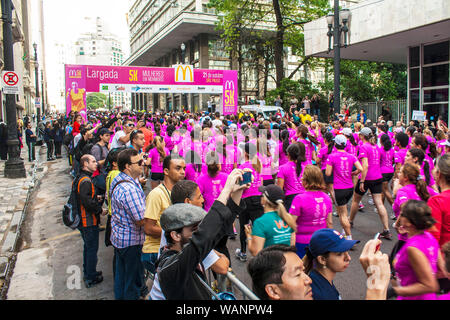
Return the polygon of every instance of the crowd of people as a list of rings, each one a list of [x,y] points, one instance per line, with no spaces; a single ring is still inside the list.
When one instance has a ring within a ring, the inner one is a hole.
[[[352,230],[358,223],[356,216],[363,209],[362,198],[366,195],[380,217],[379,238],[397,242],[389,254],[379,252],[380,239],[371,240],[364,245],[359,262],[369,278],[375,266],[382,272],[375,286],[367,285],[366,299],[448,299],[450,245],[450,130],[441,118],[436,123],[411,121],[407,126],[402,119],[395,124],[380,117],[373,123],[361,113],[358,120],[339,115],[325,124],[316,112],[311,119],[309,110],[292,108],[289,112],[268,117],[246,111],[224,116],[219,113],[116,113],[88,112],[88,118],[72,113],[47,124],[47,158],[61,157],[61,144],[66,146],[73,179],[73,188],[80,200],[80,231],[84,242],[83,269],[86,287],[91,287],[103,281],[102,273],[96,269],[101,215],[106,215],[105,245],[114,247],[114,296],[118,299],[211,299],[211,294],[204,285],[206,270],[211,269],[218,280],[227,273],[232,254],[242,262],[247,262],[253,290],[260,299],[342,299],[333,281],[337,273],[345,271],[351,260],[349,252],[359,241],[352,236]],[[230,254],[227,248],[227,240],[239,236],[240,248]],[[154,278],[150,289],[146,284],[146,273]],[[339,218],[339,226],[333,225],[333,215]]]

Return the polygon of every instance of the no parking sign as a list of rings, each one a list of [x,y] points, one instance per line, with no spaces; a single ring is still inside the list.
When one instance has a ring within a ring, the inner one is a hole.
[[[19,76],[16,72],[12,71],[3,71],[2,73],[1,80],[2,90],[4,94],[20,94],[21,80]]]

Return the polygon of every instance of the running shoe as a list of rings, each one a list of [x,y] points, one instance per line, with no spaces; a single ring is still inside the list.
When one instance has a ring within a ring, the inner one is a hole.
[[[380,235],[380,237],[385,239],[388,240],[392,240],[392,235],[389,230],[384,230]]]
[[[369,205],[374,205],[373,198],[371,197],[369,197],[368,202]]]
[[[392,214],[390,218],[393,220],[396,220],[397,219],[395,215],[396,214]]]
[[[338,217],[339,216],[337,212],[335,210],[332,214],[333,216]]]
[[[237,248],[235,252],[235,254],[236,258],[243,262],[246,262],[247,261],[247,257],[246,253],[241,252],[241,249]]]
[[[359,205],[359,209],[357,210],[362,211],[363,210],[365,206],[364,206],[362,202],[360,202]]]

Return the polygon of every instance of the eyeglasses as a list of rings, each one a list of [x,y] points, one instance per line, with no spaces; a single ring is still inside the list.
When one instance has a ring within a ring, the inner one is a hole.
[[[130,162],[130,164],[139,164],[137,165],[142,166],[144,162],[144,160],[142,159],[138,160],[140,161],[134,162]]]

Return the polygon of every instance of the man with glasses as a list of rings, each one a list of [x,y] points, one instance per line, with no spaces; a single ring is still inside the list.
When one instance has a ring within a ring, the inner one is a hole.
[[[128,148],[119,153],[118,158],[118,165],[120,172],[111,185],[111,207],[112,211],[111,226],[111,242],[114,248],[115,255],[114,262],[115,269],[114,284],[114,292],[116,300],[137,300],[141,295],[141,288],[143,287],[144,271],[141,261],[142,246],[145,240],[144,225],[145,195],[141,185],[137,182],[142,172],[144,161],[136,149]]]
[[[132,120],[127,119],[129,120],[125,120],[123,125],[123,129],[115,133],[115,134],[111,143],[111,149],[125,147],[126,145],[130,140],[130,136],[134,129],[135,129],[135,125]]]

